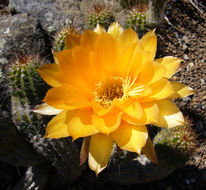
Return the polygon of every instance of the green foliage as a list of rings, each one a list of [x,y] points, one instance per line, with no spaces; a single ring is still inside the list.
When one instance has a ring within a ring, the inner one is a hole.
[[[190,157],[192,153],[195,149],[197,147],[198,143],[196,139],[197,135],[191,127],[186,125],[187,126],[179,126],[174,128],[166,129],[162,129],[155,137],[153,141],[154,146],[157,156],[158,160],[160,164],[161,165],[165,167],[176,168],[182,167]]]
[[[89,14],[87,21],[88,28],[92,30],[98,25],[96,24],[99,24],[106,29],[108,29],[109,25],[115,21],[115,19],[111,12],[106,9],[105,7],[101,6],[94,5],[94,12],[93,10],[91,14]]]
[[[40,104],[42,99],[47,91],[48,87],[43,81],[38,74],[37,69],[43,64],[43,60],[38,56],[32,55],[34,56],[29,56],[25,55],[27,56],[22,56],[12,62],[9,68],[8,78],[10,86],[11,99],[12,113],[12,119],[14,123],[15,123],[22,133],[26,134],[31,133],[35,134],[40,132],[43,128],[43,117],[32,112],[32,110],[35,105]]]

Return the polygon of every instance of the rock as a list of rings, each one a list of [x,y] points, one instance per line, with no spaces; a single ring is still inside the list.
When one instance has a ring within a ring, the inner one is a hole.
[[[38,136],[34,136],[31,138],[31,142],[32,142],[34,147],[38,153],[46,159],[50,161],[51,165],[55,168],[56,168],[57,172],[61,177],[65,183],[70,183],[80,176],[84,168],[79,166],[80,162],[80,153],[78,148],[76,144],[73,142],[71,137],[66,138],[56,139],[42,138]]]
[[[39,19],[44,30],[45,30],[50,33],[57,31],[57,30],[62,28],[65,24],[67,25],[71,23],[72,23],[76,26],[81,27],[79,28],[83,27],[83,23],[82,14],[80,11],[79,5],[81,2],[81,0],[43,0],[45,1],[39,0],[10,0],[10,2],[9,7],[12,12],[17,13],[27,13]]]
[[[8,63],[10,59],[15,57],[17,54],[21,53],[34,53],[38,52],[42,55],[46,55],[49,50],[49,44],[46,44],[44,34],[43,34],[40,26],[38,20],[26,14],[17,14],[19,15],[9,16],[5,16],[1,17],[0,22],[0,27],[1,25],[0,32],[0,68],[4,65]]]
[[[17,166],[28,166],[37,165],[43,162],[44,160],[33,148],[18,132],[15,127],[12,123],[8,118],[0,118],[0,160],[6,163]]]
[[[49,174],[49,169],[48,165],[44,164],[41,164],[41,165],[30,167],[29,167],[24,175],[21,179],[12,189],[15,190],[43,190],[48,180]]]
[[[123,161],[119,163],[119,162],[113,164],[103,171],[99,176],[101,178],[112,183],[116,183],[118,184],[125,185],[139,183],[144,183],[161,179],[167,176],[172,173],[175,169],[161,167],[158,165],[154,164],[147,159],[144,155],[142,155],[137,158],[132,160],[127,161],[123,160]]]

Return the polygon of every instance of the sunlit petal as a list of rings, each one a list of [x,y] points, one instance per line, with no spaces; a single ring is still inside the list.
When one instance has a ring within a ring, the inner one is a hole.
[[[101,133],[97,133],[99,134],[96,134],[91,137],[89,151],[89,158],[88,160],[89,166],[96,174],[97,175],[106,167],[109,160],[110,155],[112,150],[113,143],[113,139],[111,137]]]
[[[141,149],[145,146],[148,136],[148,133],[145,125],[137,125],[139,126],[129,124],[125,122],[122,122],[119,128],[111,134],[111,135],[116,142],[118,146],[122,149],[129,151],[136,152],[139,154],[141,153]]]
[[[115,130],[119,127],[121,121],[121,117],[122,113],[120,112],[116,112],[118,113],[109,113],[103,116],[101,116],[101,117],[94,114],[93,113],[92,120],[96,128],[102,133],[108,134]]]
[[[169,78],[176,73],[179,67],[180,63],[182,60],[171,56],[167,56],[159,59],[156,59],[155,62],[157,62],[164,66],[167,69],[165,73],[164,77]]]
[[[163,100],[157,101],[157,103],[159,111],[158,121],[153,123],[157,126],[160,127],[164,127],[169,128],[184,124],[184,119],[183,115],[179,109],[175,104],[170,101],[166,99],[167,100]]]
[[[59,70],[59,65],[57,64],[48,64],[46,65],[45,65],[38,69],[38,72],[42,79],[48,84],[53,87],[57,87],[62,86],[60,85],[62,84],[57,81],[55,76],[60,69]]]
[[[169,97],[171,98],[175,98],[184,97],[194,94],[194,90],[188,86],[185,85],[181,83],[174,81],[171,82],[171,83],[173,87],[175,92],[174,93],[174,94]]]
[[[56,115],[62,112],[64,110],[58,109],[57,109],[51,106],[46,103],[43,103],[37,106],[33,109],[33,112],[45,115]]]
[[[68,112],[66,111],[64,111],[62,112],[56,116],[54,116],[50,122],[48,124],[46,129],[46,133],[44,137],[49,138],[60,138],[70,136],[70,135],[67,129],[67,125],[66,120]]]

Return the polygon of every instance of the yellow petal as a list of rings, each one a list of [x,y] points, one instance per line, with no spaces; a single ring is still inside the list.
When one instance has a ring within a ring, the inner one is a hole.
[[[142,117],[139,120],[133,117],[128,116],[130,115],[123,114],[122,116],[122,120],[126,121],[128,123],[135,125],[150,124],[157,121],[159,112],[158,108],[156,103],[151,101],[152,102],[147,102],[141,103],[142,111],[143,109],[143,113]]]
[[[84,164],[88,157],[89,152],[89,148],[90,142],[91,137],[85,137],[82,144],[80,154],[80,167],[83,163]]]
[[[79,45],[80,43],[80,35],[72,34],[68,34],[66,37],[65,41],[65,45],[66,49],[71,49]]]
[[[95,27],[94,32],[98,34],[99,35],[103,33],[106,33],[106,31],[101,25],[97,24],[96,29]]]
[[[151,56],[149,58],[150,61],[154,60],[156,54],[157,42],[157,37],[154,31],[156,30],[152,30],[150,31],[143,36],[140,41],[140,43],[144,51],[147,51],[151,52]]]
[[[57,51],[53,49],[52,48],[52,52],[54,59],[55,64],[58,64],[58,51]]]
[[[175,92],[174,93],[172,96],[169,97],[172,98],[185,97],[193,94],[194,92],[194,90],[188,86],[185,85],[181,83],[174,81],[171,82],[171,83],[173,87]]]
[[[148,85],[158,81],[163,78],[166,71],[166,68],[160,64],[152,63],[148,62],[150,63],[145,64],[144,68],[143,68],[138,77],[138,82],[140,82],[144,84],[147,84]]]
[[[156,101],[159,111],[158,121],[153,123],[155,125],[159,127],[164,127],[169,128],[184,124],[184,118],[181,112],[177,106],[175,104],[168,100],[159,100],[161,101]]]
[[[60,138],[70,136],[69,131],[68,133],[67,127],[68,125],[66,124],[67,116],[68,112],[66,111],[64,111],[54,117],[52,119],[48,124],[46,130],[46,132],[45,137],[48,138]]]
[[[124,31],[122,27],[116,22],[115,22],[111,24],[108,29],[107,33],[111,34],[113,38],[118,39],[123,32]]]
[[[142,116],[143,115],[143,111],[141,106],[139,102],[133,102],[127,106],[123,108],[122,107],[122,111],[131,117],[132,117],[139,120]]]
[[[171,83],[165,78],[162,79],[154,83],[149,86],[152,89],[152,93],[150,94],[146,97],[140,98],[140,102],[144,102],[154,100],[159,100],[164,99],[169,97],[174,93],[174,89]]]
[[[57,54],[58,63],[62,71],[73,72],[74,69],[72,55],[72,51],[68,49],[66,49],[62,51]]]
[[[57,109],[51,106],[46,103],[43,103],[43,104],[36,106],[33,110],[33,112],[45,115],[56,115],[62,112],[64,110],[58,109]]]
[[[119,128],[111,134],[112,138],[116,141],[117,144],[121,149],[133,152],[137,152],[139,154],[141,153],[141,149],[145,146],[148,136],[148,134],[147,129],[145,125],[134,125],[124,122],[122,122]]]
[[[53,87],[57,87],[61,86],[61,82],[60,84],[56,79],[55,76],[60,69],[59,70],[59,65],[57,64],[49,64],[45,65],[39,68],[38,71],[39,74],[44,81],[48,84]]]
[[[155,62],[157,62],[163,65],[167,70],[164,75],[164,77],[169,78],[176,73],[179,67],[180,63],[182,60],[171,56],[167,56],[159,59],[156,59]]]
[[[113,143],[112,137],[99,133],[97,134],[96,134],[91,137],[89,151],[89,157],[88,162],[90,169],[92,169],[96,174],[97,175],[105,168],[106,168],[111,154]]]
[[[115,113],[109,113],[105,115],[101,116],[101,117],[94,114],[93,113],[92,120],[95,126],[99,131],[100,132],[106,134],[108,134],[117,129],[119,126],[120,125],[122,112],[119,112]]]
[[[152,122],[156,122],[158,118],[159,112],[159,110],[157,104],[154,102],[143,102],[145,103],[141,103],[142,108],[144,112],[146,118],[145,123],[146,124],[151,124]]]
[[[46,103],[55,108],[60,109],[66,110],[82,108],[91,106],[91,102],[90,101],[84,94],[79,92],[78,89],[76,89],[70,86],[60,86],[62,87],[53,88],[48,91],[44,100]]]
[[[158,159],[157,161],[156,153],[153,146],[151,139],[148,137],[146,144],[142,149],[142,152],[148,159],[154,163],[158,164]]]
[[[98,131],[92,122],[92,118],[91,120],[92,115],[92,111],[88,109],[83,109],[85,110],[76,110],[76,112],[70,117],[68,117],[68,130],[70,134],[73,138],[73,140],[77,140],[75,139],[82,137],[90,136],[97,133]]]
[[[119,41],[121,46],[120,48],[126,48],[132,44],[135,43],[139,43],[139,39],[136,32],[131,29],[133,28],[129,28],[125,30],[124,30],[120,36],[120,37]]]
[[[85,47],[83,48],[87,48],[92,49],[95,41],[96,41],[97,35],[94,31],[86,30],[82,35],[80,41],[80,45],[83,46]]]

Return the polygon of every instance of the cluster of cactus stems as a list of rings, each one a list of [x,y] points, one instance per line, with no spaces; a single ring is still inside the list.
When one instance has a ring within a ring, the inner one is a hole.
[[[89,29],[93,30],[97,25],[98,24],[99,24],[106,29],[108,29],[109,25],[115,21],[114,17],[110,11],[104,6],[102,5],[97,5],[95,3],[91,12],[88,16],[87,23]]]
[[[17,126],[24,134],[33,133],[39,133],[43,127],[43,121],[41,116],[32,112],[34,106],[40,103],[46,92],[48,88],[38,74],[37,69],[42,66],[44,61],[37,55],[23,55],[25,56],[20,56],[15,60],[11,64],[8,69],[8,79],[10,86],[11,99],[12,113],[12,120]]]
[[[185,164],[189,159],[192,154],[192,152],[196,149],[198,145],[197,136],[196,132],[192,129],[190,125],[185,125],[181,126],[178,126],[173,128],[167,129],[162,129],[155,137],[153,141],[154,146],[157,156],[159,162],[161,166],[172,168],[178,168],[184,166]]]
[[[60,31],[58,31],[54,38],[53,49],[56,51],[61,51],[65,49],[66,48],[65,45],[65,41],[66,37],[70,34],[79,34],[79,31],[76,30],[75,27],[71,26],[67,27],[62,28]]]

